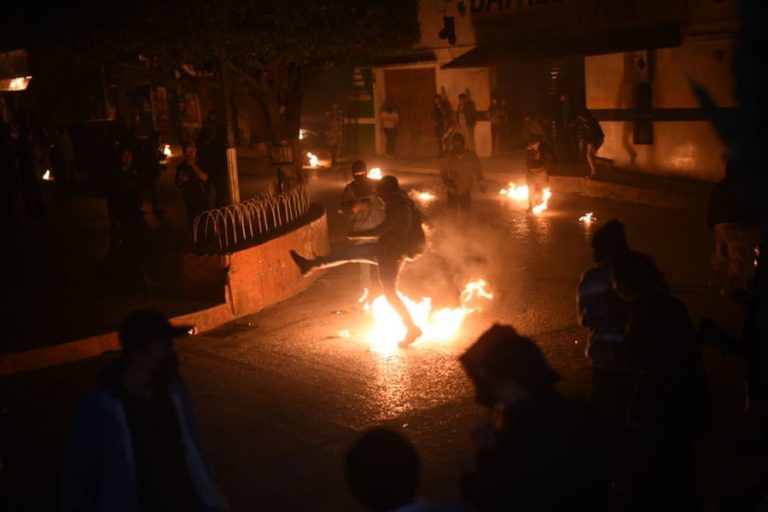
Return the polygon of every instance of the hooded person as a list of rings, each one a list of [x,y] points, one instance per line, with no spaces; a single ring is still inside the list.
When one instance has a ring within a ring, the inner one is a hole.
[[[95,389],[82,400],[76,411],[70,435],[64,451],[61,481],[61,511],[115,511],[194,510],[217,511],[226,509],[202,451],[188,391],[178,372],[178,359],[172,340],[189,332],[190,326],[172,326],[162,314],[149,310],[139,310],[130,314],[122,324],[119,335],[121,347],[120,357],[103,373]]]
[[[377,181],[368,177],[367,165],[361,160],[355,160],[351,168],[353,179],[347,183],[343,191],[340,212],[352,221],[352,232],[374,228],[384,221],[385,211],[383,202],[376,194]]]
[[[489,422],[475,431],[476,452],[473,469],[462,477],[462,496],[479,511],[515,510],[526,511],[607,510],[609,493],[606,435],[596,413],[588,404],[576,399],[566,398],[557,391],[556,384],[560,377],[548,364],[541,351],[531,339],[519,335],[512,326],[498,324],[488,329],[459,359],[476,388],[476,402],[489,407]]]
[[[615,261],[629,251],[623,223],[613,218],[596,231],[591,242],[594,260],[597,264],[584,273],[578,288],[578,317],[581,325],[589,330],[589,341],[586,354],[592,369],[592,398],[598,406],[617,417],[623,419],[628,397],[628,372],[624,334],[629,313],[629,304],[617,293],[612,284]]]
[[[320,268],[329,268],[355,262],[377,265],[380,283],[388,302],[398,314],[407,329],[406,337],[401,341],[400,346],[408,346],[421,336],[422,331],[415,323],[397,291],[397,281],[400,269],[405,261],[417,258],[426,248],[426,239],[422,224],[422,216],[414,203],[400,187],[397,179],[393,176],[384,176],[376,187],[376,192],[385,204],[385,217],[382,223],[373,228],[356,232],[356,237],[376,237],[377,241],[354,245],[349,245],[333,250],[329,255],[311,259],[304,258],[294,251],[290,251],[290,255],[303,275]]]

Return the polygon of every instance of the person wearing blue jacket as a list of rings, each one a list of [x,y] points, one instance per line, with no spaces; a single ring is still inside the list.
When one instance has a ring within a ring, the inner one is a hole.
[[[154,311],[141,310],[131,313],[120,328],[121,353],[119,358],[103,372],[96,387],[81,402],[75,413],[71,431],[64,450],[61,480],[61,509],[66,512],[74,511],[146,512],[151,511],[222,511],[226,509],[202,451],[188,391],[178,372],[178,359],[173,344],[174,338],[184,335],[190,328],[172,326],[164,316]]]

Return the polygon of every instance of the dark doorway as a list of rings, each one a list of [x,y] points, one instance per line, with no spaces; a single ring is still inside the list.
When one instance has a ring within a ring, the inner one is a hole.
[[[431,113],[433,97],[436,91],[436,82],[434,68],[422,69],[385,70],[384,76],[385,80],[386,100],[392,102],[397,108],[400,119],[400,128],[398,134],[397,153],[404,156],[431,157],[434,153],[434,146]]]

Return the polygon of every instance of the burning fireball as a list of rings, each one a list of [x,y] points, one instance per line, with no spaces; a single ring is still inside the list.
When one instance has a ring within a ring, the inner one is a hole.
[[[374,180],[381,180],[383,176],[383,174],[380,168],[378,167],[373,167],[375,168],[371,168],[368,172],[367,177]]]
[[[499,191],[500,195],[515,201],[522,202],[528,201],[529,195],[529,189],[527,185],[518,186],[511,181],[508,188],[504,188]],[[551,188],[545,188],[543,191],[541,203],[532,207],[533,213],[537,215],[548,209],[548,202],[552,195]]]
[[[589,212],[582,215],[578,220],[586,225],[589,225],[597,220],[594,216],[593,212]]]
[[[319,159],[316,155],[311,152],[307,152],[306,156],[308,157],[310,167],[315,168],[319,167]]]
[[[399,294],[415,322],[424,332],[417,342],[426,341],[446,341],[454,338],[460,331],[463,321],[471,314],[481,310],[483,302],[493,299],[493,294],[487,290],[488,285],[485,280],[480,279],[466,285],[461,294],[459,307],[433,310],[431,297],[424,297],[418,302]],[[360,300],[364,304],[363,308],[371,317],[373,324],[367,335],[367,340],[376,352],[387,354],[397,353],[398,343],[405,338],[407,330],[399,316],[382,294],[368,303],[368,289]]]

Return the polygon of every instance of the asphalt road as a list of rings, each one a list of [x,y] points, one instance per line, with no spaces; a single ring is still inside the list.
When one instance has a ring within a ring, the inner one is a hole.
[[[484,411],[472,403],[472,389],[456,359],[478,334],[495,322],[509,323],[536,340],[556,370],[563,374],[562,390],[571,394],[585,394],[589,387],[589,370],[583,355],[586,333],[576,325],[575,295],[580,273],[591,265],[590,236],[601,222],[615,217],[624,221],[631,246],[654,256],[677,294],[687,302],[696,321],[704,313],[737,330],[741,319],[738,309],[706,288],[712,239],[701,212],[658,209],[554,193],[548,212],[536,217],[492,191],[476,195],[471,222],[460,225],[445,217],[436,176],[401,174],[403,188],[437,193],[439,199],[423,207],[429,220],[430,252],[406,267],[401,276],[401,289],[410,298],[431,297],[434,308],[457,307],[459,292],[471,279],[484,278],[495,297],[469,316],[453,340],[423,340],[406,350],[383,353],[366,340],[371,318],[357,308],[360,286],[358,267],[350,265],[328,271],[306,292],[260,313],[179,342],[183,373],[194,396],[204,444],[220,484],[234,510],[359,510],[345,492],[342,469],[343,451],[360,430],[380,423],[401,430],[415,442],[424,462],[424,494],[432,500],[456,500],[456,482],[471,457],[470,429],[483,418]],[[6,466],[5,484],[16,502],[11,510],[40,510],[54,507],[58,453],[74,404],[112,356],[104,357],[3,379],[0,390],[7,407],[3,449]],[[715,399],[715,420],[696,452],[701,501],[720,500],[741,494],[766,457],[753,425],[742,417],[742,364],[707,348],[706,357]],[[335,212],[343,183],[339,171],[319,171],[310,182],[313,197],[328,207],[333,241],[343,243],[346,225]],[[599,221],[591,227],[577,221],[585,212],[593,212]]]

